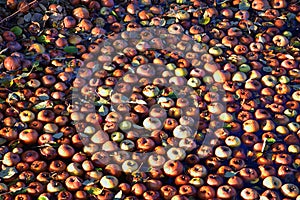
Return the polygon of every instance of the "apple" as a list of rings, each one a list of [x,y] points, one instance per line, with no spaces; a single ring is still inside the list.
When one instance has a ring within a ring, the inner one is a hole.
[[[280,189],[282,185],[282,183],[280,179],[275,176],[270,176],[266,177],[263,181],[263,186],[269,189]]]
[[[19,115],[21,121],[25,123],[32,122],[35,118],[35,114],[32,112],[28,110],[23,110],[25,111],[22,111]]]
[[[290,109],[286,109],[285,111],[284,109],[284,114],[290,118],[294,117],[298,114],[296,110]]]
[[[216,46],[212,47],[208,50],[209,54],[213,55],[214,56],[220,56],[223,52],[223,50],[219,47]]]
[[[182,160],[186,157],[186,153],[184,149],[182,148],[172,147],[167,151],[167,155],[169,159],[174,160]]]
[[[239,137],[231,135],[232,136],[228,136],[225,140],[226,145],[232,148],[239,147],[241,144],[241,139],[240,141]]]
[[[137,170],[139,166],[137,162],[133,160],[126,160],[122,165],[122,170],[126,173],[131,173]]]
[[[278,79],[279,82],[281,83],[285,83],[285,84],[290,82],[290,78],[287,76],[280,76]]]
[[[123,150],[128,151],[132,151],[135,147],[135,143],[133,141],[129,140],[123,140],[120,144],[120,148]]]
[[[247,64],[243,64],[239,66],[239,71],[242,72],[246,73],[250,71],[251,69],[251,67]]]
[[[187,75],[188,73],[187,69],[185,68],[177,68],[173,71],[175,72],[175,76],[183,77]]]
[[[198,78],[196,77],[192,77],[188,79],[187,84],[189,86],[193,88],[196,88],[200,86],[201,82],[202,81]]]
[[[47,184],[46,189],[47,187],[47,192],[52,193],[60,192],[60,191],[64,190],[64,188],[62,184],[63,183],[57,182],[59,181],[49,180],[51,181]]]
[[[120,122],[119,127],[122,131],[127,132],[132,128],[132,122],[127,120]]]
[[[70,163],[67,167],[67,172],[71,175],[77,176],[81,176],[82,175],[84,171],[81,169],[81,165],[79,163],[75,163],[74,162]]]
[[[113,132],[111,135],[111,139],[116,142],[120,142],[124,140],[125,137],[123,133],[116,131],[117,132]]]
[[[162,127],[162,122],[157,118],[152,117],[148,117],[143,121],[143,125],[145,129],[152,131],[156,130],[160,130]]]
[[[204,185],[204,180],[202,178],[198,177],[196,177],[192,178],[189,182],[192,186],[193,185],[198,188],[198,187],[202,187],[200,186]]]

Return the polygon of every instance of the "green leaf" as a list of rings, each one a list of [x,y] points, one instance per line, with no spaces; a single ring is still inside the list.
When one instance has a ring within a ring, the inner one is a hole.
[[[240,4],[239,5],[239,9],[242,10],[248,10],[250,7],[250,2],[249,4],[248,0],[242,0]]]
[[[229,178],[234,176],[239,172],[226,172],[224,175],[224,177]]]
[[[292,166],[296,169],[298,169],[300,167],[297,163],[293,163]]]
[[[272,138],[268,138],[265,140],[269,143],[275,143],[276,141],[276,139]]]
[[[12,194],[14,195],[23,194],[27,192],[27,187],[23,187],[25,188],[20,188],[13,192]]]
[[[122,190],[121,190],[114,196],[114,200],[121,199],[122,197]]]
[[[108,114],[109,110],[106,106],[103,105],[102,104],[98,110],[99,114],[102,116],[106,116]]]
[[[100,172],[104,170],[100,167],[97,168],[95,168],[95,170]]]
[[[15,26],[10,29],[12,33],[13,32],[16,36],[20,36],[22,34],[22,30],[19,26]]]
[[[44,196],[40,196],[39,195],[38,200],[50,200],[46,197]]]
[[[95,183],[95,180],[89,179],[87,180],[86,180],[81,184],[88,186],[86,185],[91,185]]]
[[[52,136],[56,139],[61,139],[59,138],[63,137],[63,134],[64,133],[60,132],[55,134]]]
[[[203,25],[207,25],[211,20],[210,17],[205,17],[200,19],[199,20],[199,24]]]
[[[227,129],[231,129],[232,127],[232,125],[228,123],[226,124],[224,124],[223,128]]]
[[[98,188],[94,187],[90,188],[87,192],[90,194],[94,195],[98,195],[102,193],[103,189]]]
[[[101,97],[100,98],[100,99],[94,103],[96,105],[94,106],[108,105],[111,103],[107,100]]]
[[[53,107],[53,103],[46,100],[46,101],[41,102],[33,106],[34,109],[41,110],[47,108],[52,108]]]
[[[44,35],[40,35],[37,39],[38,42],[43,43],[50,43],[51,41],[45,38],[47,37]]]
[[[78,51],[78,49],[74,46],[66,46],[66,48],[65,46],[63,50],[67,53],[77,53]]]
[[[0,138],[0,145],[2,145],[6,143],[8,141],[6,139],[2,138]]]
[[[15,167],[2,167],[2,171],[0,171],[0,177],[4,179],[8,179],[12,177],[16,174],[18,173],[18,172]]]

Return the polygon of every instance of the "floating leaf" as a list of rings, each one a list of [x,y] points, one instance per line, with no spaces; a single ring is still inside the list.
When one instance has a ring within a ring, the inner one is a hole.
[[[0,177],[4,179],[8,179],[12,177],[16,174],[18,173],[18,172],[15,167],[5,167],[3,166],[2,170],[0,172]]]
[[[22,187],[24,188],[19,188],[12,193],[14,195],[23,194],[27,192],[27,187]]]
[[[56,139],[60,139],[63,135],[63,134],[64,133],[60,132],[55,134],[52,136]]]
[[[53,102],[49,101],[45,101],[41,102],[33,106],[34,109],[41,110],[47,108],[52,108],[53,106]]]
[[[94,102],[95,106],[107,105],[111,104],[109,101],[101,97],[98,101]]]
[[[86,179],[88,180],[85,180],[82,184],[87,186],[90,185],[94,184],[95,182],[95,180],[90,179]]]
[[[249,182],[252,184],[257,184],[255,183],[260,182],[258,181],[261,179],[257,178]]]
[[[13,32],[16,36],[20,36],[22,34],[22,30],[19,26],[15,26],[10,29],[12,33]]]
[[[42,94],[38,96],[40,100],[44,101],[49,99],[49,96],[46,94]]]
[[[248,0],[242,0],[239,5],[239,9],[242,10],[248,10],[250,7],[250,2],[249,4]]]
[[[272,138],[268,138],[265,140],[269,143],[275,143],[276,141],[276,139]]]
[[[136,104],[147,105],[147,103],[143,100],[136,100],[134,101],[130,101],[127,103]]]
[[[78,49],[74,46],[66,46],[66,48],[65,46],[63,50],[67,53],[77,53],[78,51]]]
[[[95,170],[100,172],[104,170],[103,169],[99,167],[97,168],[95,168]]]
[[[91,187],[87,192],[90,194],[94,195],[98,195],[102,193],[103,189],[98,188],[94,187]]]
[[[232,127],[232,125],[228,123],[226,124],[224,124],[223,128],[227,129],[231,129]]]
[[[48,39],[47,38],[45,35],[40,35],[37,39],[38,42],[43,43],[49,43],[52,42]]]
[[[120,190],[114,197],[114,199],[121,199],[122,197],[122,193],[123,195],[122,190]]]
[[[290,21],[296,18],[296,15],[293,13],[289,12],[286,16],[289,21]]]
[[[49,200],[49,198],[45,196],[40,196],[39,195],[38,200]]]
[[[0,145],[2,145],[6,143],[8,141],[6,139],[2,138],[0,138]]]
[[[98,110],[99,114],[102,116],[106,116],[108,114],[109,110],[106,106],[103,105],[102,104]]]
[[[200,19],[199,20],[199,24],[203,25],[207,25],[211,20],[210,17],[205,17]]]
[[[259,152],[257,153],[256,154],[256,158],[258,158],[262,156],[263,154],[263,152]]]
[[[30,51],[34,50],[36,53],[42,54],[46,51],[45,47],[41,44],[37,43],[32,44],[29,48],[29,52]]]
[[[298,169],[300,167],[299,164],[295,163],[292,163],[292,166],[296,169]]]
[[[226,172],[224,175],[224,177],[229,178],[234,176],[239,172]]]

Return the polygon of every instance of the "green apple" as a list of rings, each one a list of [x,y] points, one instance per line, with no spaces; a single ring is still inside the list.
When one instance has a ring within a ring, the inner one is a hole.
[[[287,126],[290,131],[297,132],[300,128],[300,124],[296,122],[290,122]]]
[[[126,160],[122,165],[122,170],[126,173],[131,173],[137,170],[139,166],[137,162],[133,160]]]
[[[103,15],[109,15],[110,13],[110,9],[107,7],[102,7],[100,10],[100,14]]]
[[[35,118],[35,114],[32,112],[28,110],[25,110],[23,111],[19,114],[20,120],[24,123],[30,122],[34,120]]]
[[[291,118],[296,116],[297,115],[297,111],[292,109],[286,109],[284,112],[285,115]]]
[[[120,148],[123,150],[128,151],[132,151],[135,147],[135,143],[133,141],[129,140],[123,140],[120,145]]]
[[[232,81],[241,82],[245,82],[247,79],[247,75],[243,72],[242,72],[239,71],[235,73],[232,78]]]
[[[50,180],[50,181],[47,185],[47,192],[52,193],[60,192],[60,191],[64,190],[64,188],[62,184],[63,183],[57,182],[59,181]]]
[[[118,180],[115,176],[107,175],[105,176],[103,176],[100,181],[100,183],[102,186],[102,187],[110,189],[115,188],[117,186],[118,186],[119,181]]]
[[[199,187],[200,187],[204,184],[204,180],[202,178],[198,177],[196,177],[192,178],[189,182],[192,186],[193,185],[198,188]]]
[[[274,176],[270,176],[266,177],[263,181],[263,186],[269,189],[280,189],[280,188],[282,185],[282,183],[280,179]]]
[[[298,145],[292,144],[288,146],[288,151],[289,153],[293,153],[298,154],[300,151],[300,146]]]
[[[280,76],[278,80],[280,83],[286,83],[290,82],[290,78],[286,76]]]
[[[160,91],[158,87],[153,85],[148,85],[142,90],[144,91],[142,91],[145,96],[149,98],[151,98],[156,97],[159,93]]]
[[[84,171],[81,169],[81,165],[78,163],[73,163],[75,162],[71,163],[67,166],[67,172],[71,175],[77,176],[81,176],[82,175]]]
[[[209,50],[209,54],[216,56],[220,56],[223,52],[223,51],[220,47],[214,46],[215,47],[211,47]]]
[[[132,127],[132,122],[127,120],[120,122],[119,127],[121,130],[125,132],[130,130]]]
[[[171,147],[167,152],[167,155],[170,160],[182,160],[186,157],[186,153],[184,149],[179,147],[180,148],[175,147]]]
[[[240,141],[239,137],[231,135],[232,136],[228,136],[225,140],[226,145],[233,148],[238,147],[241,145],[241,139]]]
[[[239,71],[246,73],[250,71],[251,69],[251,67],[247,64],[243,64],[239,66]]]
[[[213,83],[214,83],[214,81],[213,77],[206,75],[208,76],[204,76],[203,79],[204,83],[209,85]]]
[[[195,77],[192,77],[188,79],[187,84],[189,86],[193,88],[196,88],[200,86],[201,82],[199,78]]]
[[[176,68],[175,71],[175,75],[178,76],[183,77],[187,75],[188,73],[187,69],[185,68]]]
[[[102,97],[104,97],[104,98],[109,96],[113,90],[111,87],[107,86],[101,86],[97,89],[97,93]]]
[[[283,34],[285,36],[288,38],[291,38],[293,36],[292,32],[288,31],[284,31]]]
[[[116,142],[120,142],[124,140],[124,134],[120,132],[113,132],[111,135],[111,139]]]
[[[176,69],[176,65],[173,63],[168,63],[166,66],[167,69],[170,70],[175,70]]]

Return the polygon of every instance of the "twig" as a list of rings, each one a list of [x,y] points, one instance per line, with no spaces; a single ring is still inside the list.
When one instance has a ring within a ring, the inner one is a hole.
[[[39,1],[37,0],[35,0],[29,3],[29,4],[19,8],[19,9],[10,15],[1,20],[0,23],[1,24],[4,22],[8,21],[8,20],[16,15],[22,11],[20,10],[22,10],[27,7],[31,8],[29,7],[31,6],[35,3]]]

